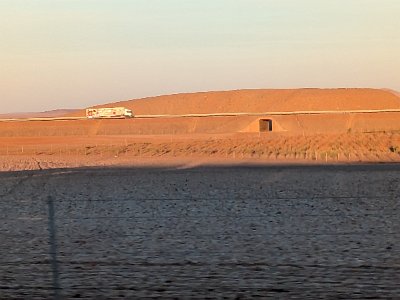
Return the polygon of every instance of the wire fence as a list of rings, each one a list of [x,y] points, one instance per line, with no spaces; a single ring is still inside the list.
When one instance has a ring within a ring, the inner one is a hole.
[[[125,150],[127,146],[123,144],[92,144],[84,145],[58,144],[53,145],[9,145],[0,147],[0,155],[4,156],[11,155],[50,155],[71,156],[76,155],[83,156],[81,155],[100,154],[98,155],[107,154],[119,154]]]
[[[209,157],[224,157],[233,159],[252,158],[263,158],[275,160],[287,159],[296,160],[307,160],[320,162],[351,161],[365,161],[381,159],[389,161],[395,161],[400,159],[400,152],[389,147],[386,151],[379,150],[363,151],[352,151],[343,149],[317,150],[310,149],[306,150],[302,149],[278,149],[270,147],[263,148],[259,146],[256,148],[233,145],[229,146],[216,146],[181,144],[173,144],[172,142],[163,144],[139,143],[88,144],[86,145],[62,144],[46,145],[12,145],[0,146],[0,157],[15,156],[32,156],[75,157],[96,156],[101,157],[112,156],[116,157],[125,156],[146,157],[169,156],[177,156],[188,157],[192,156]]]

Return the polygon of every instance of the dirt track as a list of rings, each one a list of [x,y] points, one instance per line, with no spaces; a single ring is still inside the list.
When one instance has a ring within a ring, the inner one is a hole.
[[[1,173],[0,202],[1,222],[0,299],[30,298],[42,299],[51,297],[56,285],[61,298],[107,299],[124,297],[205,298],[226,297],[230,299],[260,297],[287,298],[359,298],[396,298],[400,293],[399,284],[399,228],[399,169],[398,165],[320,166],[280,166],[259,167],[212,167],[188,169],[174,168],[136,168],[59,170]],[[51,248],[49,244],[52,238],[56,247]]]

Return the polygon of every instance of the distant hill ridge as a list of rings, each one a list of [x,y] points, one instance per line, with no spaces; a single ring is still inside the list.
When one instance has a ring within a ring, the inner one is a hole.
[[[0,118],[37,118],[56,117],[60,117],[72,114],[77,112],[81,110],[75,109],[55,109],[57,110],[53,110],[41,112],[26,112],[16,113],[0,114]]]
[[[135,114],[174,114],[244,112],[298,111],[299,110],[357,110],[380,109],[400,109],[400,97],[395,92],[381,89],[357,88],[324,89],[309,88],[305,89],[268,89],[246,90],[219,91],[177,94],[122,101],[95,106],[97,107],[123,106],[133,110]],[[72,115],[84,115],[84,111],[82,110]]]

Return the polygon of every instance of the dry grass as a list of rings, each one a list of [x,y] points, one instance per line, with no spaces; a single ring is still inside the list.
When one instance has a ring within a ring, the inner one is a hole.
[[[150,139],[146,141],[127,140],[117,143],[96,143],[91,144],[73,143],[68,143],[68,139],[65,139],[66,144],[46,144],[36,145],[32,144],[20,145],[0,145],[0,153],[1,157],[12,156],[51,156],[59,158],[66,157],[164,157],[197,157],[232,158],[236,159],[247,158],[291,160],[322,161],[400,161],[400,133],[373,133],[369,134],[355,133],[334,135],[286,136],[275,135],[226,137],[214,138],[205,138],[182,140],[164,140]]]

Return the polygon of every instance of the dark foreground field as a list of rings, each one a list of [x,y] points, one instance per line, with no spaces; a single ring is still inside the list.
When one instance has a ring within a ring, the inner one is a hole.
[[[213,298],[240,299],[260,297],[283,298],[344,298],[395,298],[400,296],[400,165],[366,165],[338,166],[267,166],[205,167],[189,169],[155,168],[56,170],[0,173],[0,299],[88,298],[92,299],[145,298]]]

